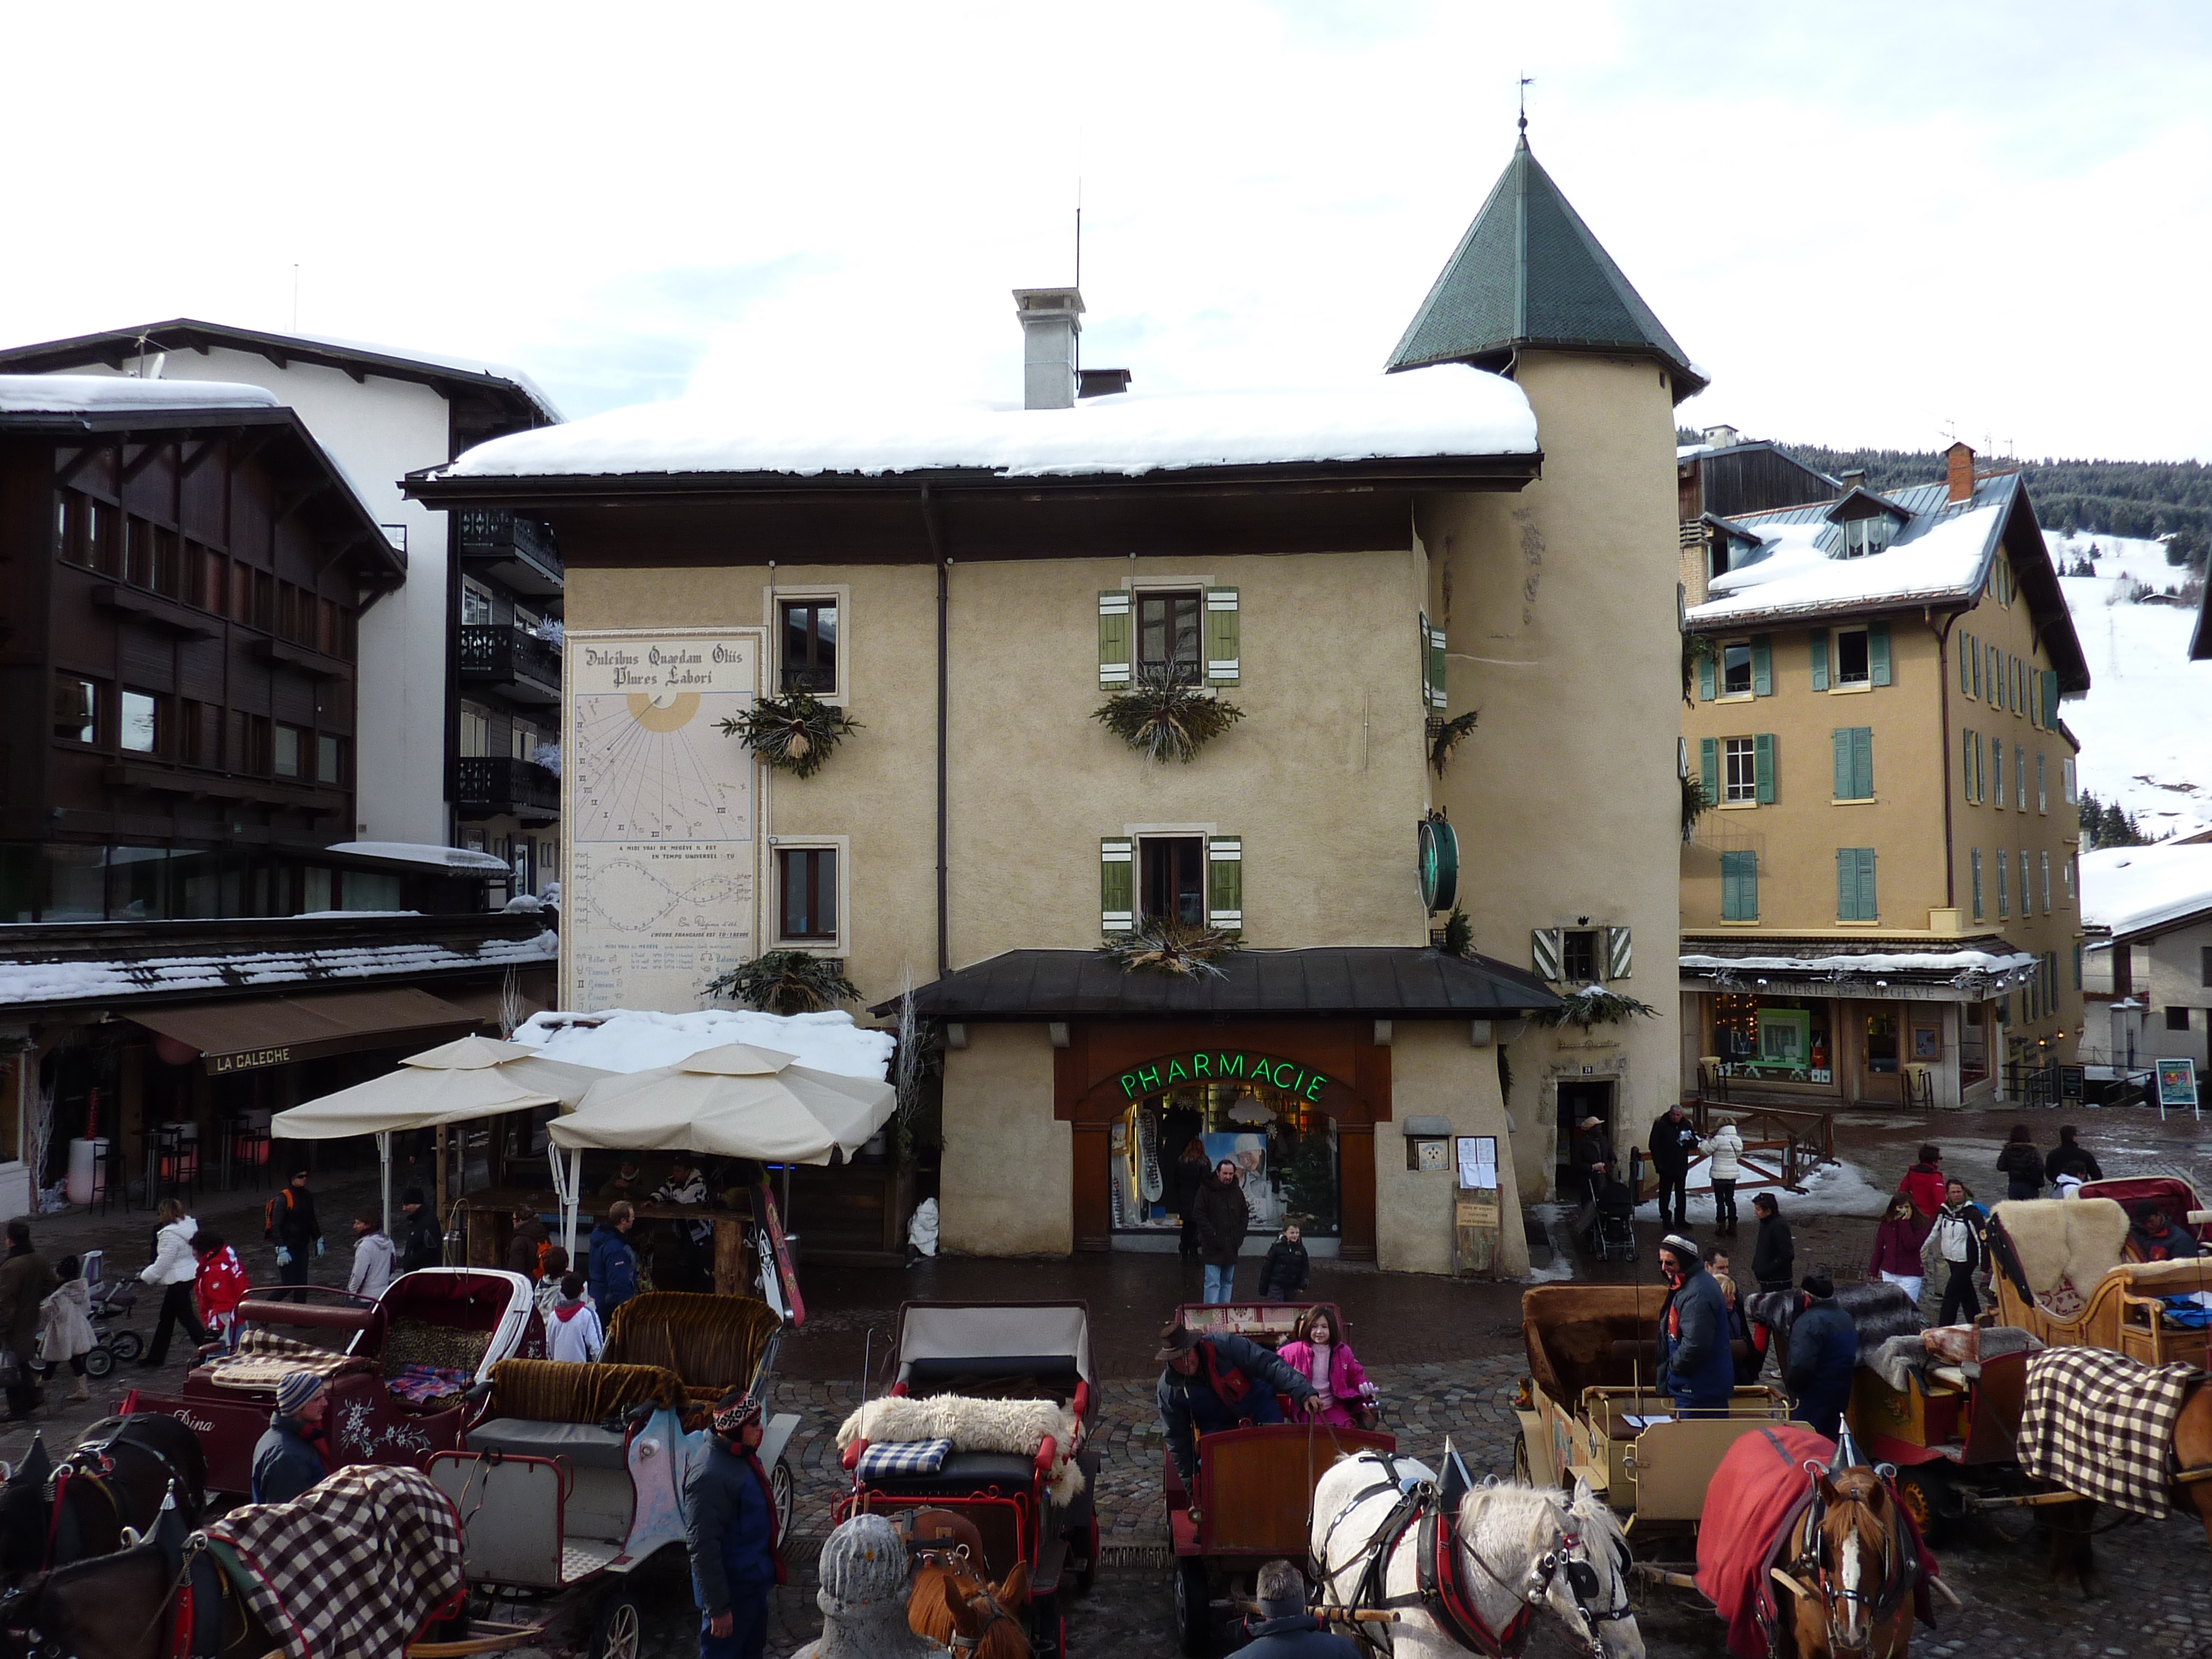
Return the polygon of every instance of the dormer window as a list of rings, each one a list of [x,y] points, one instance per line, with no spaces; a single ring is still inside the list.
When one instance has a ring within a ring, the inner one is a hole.
[[[1891,540],[1892,524],[1886,515],[1877,514],[1845,521],[1840,526],[1842,536],[1841,556],[1846,558],[1862,557],[1885,550]]]

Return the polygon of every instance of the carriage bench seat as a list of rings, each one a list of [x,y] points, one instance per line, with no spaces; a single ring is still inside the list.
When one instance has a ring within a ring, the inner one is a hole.
[[[1962,1393],[1967,1392],[1971,1387],[1971,1380],[1962,1368],[1957,1365],[1938,1364],[1930,1367],[1929,1375],[1932,1382],[1941,1387],[1950,1388]]]
[[[948,1455],[939,1470],[933,1474],[914,1473],[872,1476],[866,1483],[872,1491],[890,1494],[970,1491],[994,1485],[1008,1491],[1027,1492],[1032,1489],[1036,1474],[1036,1458],[1015,1454],[957,1451]]]
[[[625,1437],[622,1432],[592,1425],[501,1417],[490,1419],[467,1431],[465,1442],[471,1451],[499,1453],[504,1455],[566,1459],[576,1468],[626,1470]]]
[[[951,1358],[919,1358],[908,1362],[901,1376],[906,1393],[921,1396],[954,1392],[992,1398],[1009,1395],[1011,1384],[1018,1395],[1048,1394],[1064,1402],[1073,1395],[1082,1378],[1075,1359],[1066,1355],[1003,1355]]]

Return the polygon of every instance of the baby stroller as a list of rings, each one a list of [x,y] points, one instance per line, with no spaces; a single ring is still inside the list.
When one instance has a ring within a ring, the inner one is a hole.
[[[1609,1176],[1600,1190],[1590,1237],[1595,1254],[1601,1261],[1618,1260],[1633,1262],[1638,1259],[1638,1247],[1634,1227],[1634,1197],[1628,1187],[1616,1176]]]
[[[112,1285],[103,1279],[104,1251],[94,1249],[85,1252],[80,1268],[88,1290],[90,1317],[94,1329],[95,1346],[84,1356],[87,1375],[95,1379],[107,1376],[117,1364],[128,1364],[138,1359],[143,1350],[143,1338],[135,1330],[116,1328],[130,1317],[141,1286],[135,1276]]]

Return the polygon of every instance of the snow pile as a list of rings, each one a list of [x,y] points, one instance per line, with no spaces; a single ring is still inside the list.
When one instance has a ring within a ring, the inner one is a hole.
[[[1149,472],[1191,467],[1536,453],[1536,419],[1519,386],[1492,373],[1447,364],[1333,388],[1206,393],[1126,393],[1084,400],[1066,410],[1006,410],[981,405],[750,404],[701,398],[625,408],[561,426],[511,434],[475,447],[438,472],[439,477],[732,473],[884,475],[938,468],[972,469],[1013,477]]]
[[[147,380],[127,376],[0,374],[0,413],[47,413],[84,414],[112,410],[279,407],[277,397],[263,387],[231,382]]]
[[[1784,1219],[1811,1215],[1879,1217],[1893,1191],[1870,1181],[1858,1166],[1847,1163],[1820,1164],[1805,1176],[1806,1191],[1796,1194],[1772,1186],[1757,1188],[1741,1182],[1736,1194],[1739,1213],[1749,1226],[1752,1198],[1757,1191],[1772,1192]],[[1716,1218],[1711,1194],[1691,1194],[1688,1205],[1691,1227],[1711,1226]],[[1638,1218],[1656,1222],[1659,1219],[1656,1198],[1638,1206]],[[1742,1254],[1747,1260],[1750,1246],[1745,1243]]]
[[[347,854],[475,872],[511,874],[509,865],[495,855],[478,850],[436,845],[373,841],[357,841],[334,844],[326,849],[332,854]]]
[[[613,1072],[629,1073],[671,1066],[703,1050],[736,1042],[793,1055],[797,1064],[813,1070],[885,1081],[896,1041],[890,1031],[857,1028],[849,1014],[836,1011],[783,1017],[750,1011],[713,1010],[681,1013],[617,1009],[588,1014],[556,1011],[537,1012],[514,1031],[513,1041],[537,1048],[548,1058]]]
[[[1808,974],[1978,970],[1997,974],[2034,966],[2039,958],[2029,953],[1999,954],[1977,950],[1834,955],[1810,957],[1770,956],[1728,957],[1685,953],[1679,957],[1680,966],[1707,969],[1733,969]]]
[[[1774,526],[1753,562],[1712,579],[1709,591],[1717,597],[1686,613],[1693,623],[1792,610],[1811,611],[1834,605],[1954,596],[1971,589],[1979,576],[2006,507],[1999,502],[1941,519],[1924,531],[1898,542],[1883,552],[1851,559],[1832,557],[1818,544],[1823,536],[1833,541],[1836,529],[1824,520]]]
[[[2080,855],[2082,920],[2087,925],[2106,927],[2117,934],[2131,933],[2165,921],[2212,908],[2212,844],[2107,848]]]

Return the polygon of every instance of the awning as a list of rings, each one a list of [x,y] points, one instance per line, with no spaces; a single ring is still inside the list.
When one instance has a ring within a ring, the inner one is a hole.
[[[442,1035],[461,1036],[483,1023],[478,1014],[419,989],[398,988],[303,997],[276,996],[218,1003],[176,1006],[132,1012],[131,1021],[197,1052],[209,1075],[219,1075],[270,1067],[333,1054],[414,1043]]]

